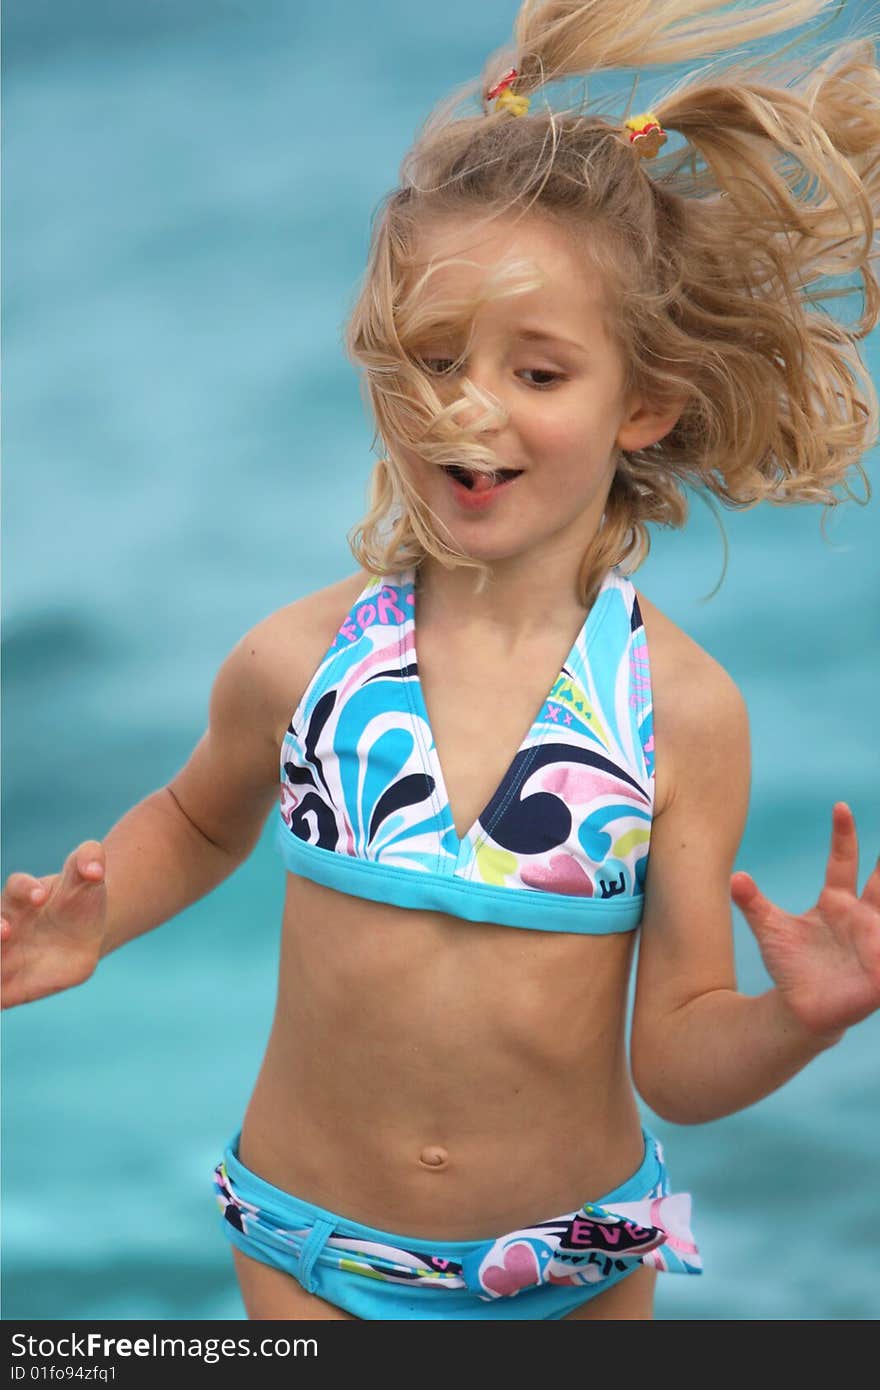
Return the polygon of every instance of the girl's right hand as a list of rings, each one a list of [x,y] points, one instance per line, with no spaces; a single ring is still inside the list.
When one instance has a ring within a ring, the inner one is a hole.
[[[84,982],[93,974],[99,961],[106,928],[107,901],[105,855],[100,841],[85,841],[69,855],[61,872],[40,878],[21,872],[9,875],[0,900],[0,942],[2,946],[2,1008],[27,1003]]]

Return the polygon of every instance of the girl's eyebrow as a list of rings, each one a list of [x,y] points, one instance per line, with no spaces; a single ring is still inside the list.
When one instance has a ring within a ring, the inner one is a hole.
[[[524,326],[513,331],[512,336],[517,339],[530,342],[538,342],[561,345],[586,357],[590,355],[588,350],[584,344],[557,334],[542,329]]]
[[[563,345],[585,355],[587,351],[584,345],[573,340],[535,328],[521,328],[516,332],[515,336],[523,340],[539,342],[555,343]]]

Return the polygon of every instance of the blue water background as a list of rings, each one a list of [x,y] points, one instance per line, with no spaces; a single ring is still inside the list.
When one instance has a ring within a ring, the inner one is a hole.
[[[427,111],[509,37],[514,0],[450,0],[436,8],[406,1],[151,0],[149,5],[98,0],[12,0],[5,7],[4,869],[52,873],[80,840],[102,836],[130,806],[175,775],[204,729],[212,676],[239,636],[267,613],[354,570],[344,535],[365,511],[372,428],[340,335],[365,262],[371,215]],[[283,873],[266,832],[250,862],[206,900],[107,959],[86,986],[3,1015],[3,1317],[27,1319],[244,1317],[209,1181],[224,1142],[240,1121],[266,1044],[274,1002]],[[877,500],[839,509],[822,540],[818,507],[724,513],[731,560],[720,594],[704,604],[723,563],[717,523],[697,500],[685,532],[659,533],[636,584],[733,675],[750,709],[754,769],[749,820],[737,861],[772,899],[797,912],[813,904],[823,882],[833,801],[850,803],[861,839],[860,889],[880,847],[877,739],[880,567]],[[880,1015],[873,1016],[778,1091],[744,1111],[704,1126],[676,1127],[641,1109],[663,1142],[676,1188],[690,1190],[706,1274],[658,1280],[657,1316],[682,1319],[867,1319],[879,1314]],[[733,909],[739,988],[755,995],[770,985],[748,925]],[[865,348],[876,379],[878,337]],[[865,459],[876,491],[877,451]]]

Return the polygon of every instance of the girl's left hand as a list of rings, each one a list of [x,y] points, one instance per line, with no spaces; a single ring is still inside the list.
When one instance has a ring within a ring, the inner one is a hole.
[[[858,841],[853,814],[847,804],[840,801],[833,806],[831,846],[824,885],[816,905],[799,916],[789,914],[763,896],[748,873],[739,871],[731,876],[731,895],[757,938],[763,961],[789,1011],[808,1031],[833,1044],[847,1029],[880,1008],[880,858],[869,876],[861,897],[857,897],[858,871]]]

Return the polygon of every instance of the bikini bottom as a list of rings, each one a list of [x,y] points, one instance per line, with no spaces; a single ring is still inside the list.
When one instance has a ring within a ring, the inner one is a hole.
[[[240,1131],[232,1138],[214,1172],[214,1186],[226,1237],[247,1255],[292,1275],[303,1288],[360,1319],[560,1319],[645,1264],[666,1272],[700,1274],[702,1261],[690,1228],[691,1194],[671,1193],[660,1141],[643,1126],[644,1158],[638,1170],[620,1186],[575,1210],[493,1238],[477,1240],[445,1241],[402,1235],[367,1226],[285,1192],[253,1173],[238,1157]]]

